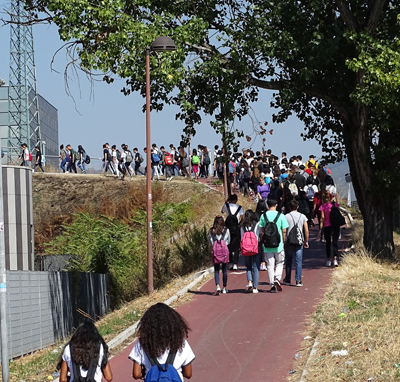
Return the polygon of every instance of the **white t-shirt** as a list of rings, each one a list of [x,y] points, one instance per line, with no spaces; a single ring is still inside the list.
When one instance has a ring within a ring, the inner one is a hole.
[[[121,158],[123,163],[126,163],[126,157],[127,157],[125,152],[123,151],[121,151]]]
[[[183,382],[182,366],[188,366],[196,358],[191,348],[186,339],[185,338],[183,345],[182,350],[177,352],[173,365],[178,372]],[[140,365],[144,365],[147,373],[152,366],[150,361],[145,353],[142,348],[139,340],[137,341],[129,355],[129,359],[130,359]],[[168,357],[169,351],[167,351],[157,359],[160,364],[165,364]]]
[[[70,345],[67,345],[62,356],[63,362],[64,360],[67,364],[70,372],[71,377],[70,382],[72,382],[74,379],[72,362],[70,350]],[[102,382],[102,371],[101,366],[104,353],[103,346],[104,345],[100,345],[99,359],[94,378],[96,382]],[[84,369],[80,365],[80,372],[82,377],[86,377],[88,371]]]
[[[24,160],[27,161],[29,160],[29,152],[28,148],[25,148],[24,151]]]
[[[231,214],[235,214],[239,205],[237,204],[228,203]],[[236,216],[239,223],[240,216],[244,215],[244,211],[242,207],[240,206],[241,207],[239,211]],[[222,209],[222,213],[225,213],[227,218],[229,216],[228,211],[225,203]]]
[[[331,196],[335,196],[337,192],[336,187],[332,185],[328,185],[327,187],[326,185],[326,190]]]

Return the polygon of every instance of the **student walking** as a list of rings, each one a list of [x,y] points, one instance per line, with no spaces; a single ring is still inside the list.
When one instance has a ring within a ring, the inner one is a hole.
[[[295,257],[295,278],[296,286],[300,287],[303,286],[302,279],[302,271],[303,249],[309,247],[308,240],[309,240],[308,217],[298,211],[299,206],[297,200],[293,200],[289,202],[289,208],[291,212],[285,215],[287,221],[289,225],[287,231],[288,233],[285,245],[285,276],[283,283],[287,285],[291,285],[291,274],[293,257]]]
[[[82,380],[82,378],[87,378],[88,381],[102,382],[102,376],[109,382],[113,379],[111,368],[108,359],[108,347],[92,322],[85,322],[78,327],[69,342],[65,347],[60,361],[58,366],[61,367],[60,374],[60,382],[70,382]],[[70,378],[67,377],[68,370],[70,373]]]
[[[222,268],[223,282],[223,286],[222,293],[227,293],[227,264],[229,261],[229,251],[228,247],[230,243],[231,239],[229,230],[225,226],[224,220],[222,216],[216,216],[212,227],[209,232],[209,236],[212,247],[212,251],[214,267],[214,275],[216,287],[215,295],[219,295],[221,293],[220,278],[220,268]]]
[[[261,252],[259,252],[259,227],[256,214],[251,210],[246,210],[243,221],[241,225],[241,252],[245,259],[247,282],[246,293],[258,293],[259,273],[261,258]]]
[[[331,196],[327,193],[322,193],[322,205],[318,208],[321,214],[320,223],[320,230],[318,234],[318,239],[320,239],[322,235],[322,229],[325,240],[327,261],[325,266],[329,267],[332,265],[331,258],[331,244],[333,248],[333,266],[338,267],[338,243],[340,231],[340,225],[331,224],[331,219],[330,217],[333,206],[337,208],[340,207],[338,203],[331,201]]]
[[[285,259],[284,250],[284,244],[286,237],[286,230],[289,226],[285,216],[277,211],[277,201],[273,199],[268,199],[267,203],[269,210],[262,215],[259,224],[262,230],[264,251],[265,260],[267,264],[267,269],[269,280],[271,287],[270,292],[275,293],[282,290],[280,281],[282,277],[284,260]]]
[[[169,365],[168,372],[172,377],[177,376],[183,381],[184,377],[190,379],[192,376],[192,362],[196,358],[187,340],[190,329],[188,325],[179,313],[163,303],[157,303],[148,309],[140,320],[136,335],[138,339],[129,356],[133,363],[132,377],[135,379],[143,379],[148,372],[148,380],[158,380],[159,367],[165,364]]]

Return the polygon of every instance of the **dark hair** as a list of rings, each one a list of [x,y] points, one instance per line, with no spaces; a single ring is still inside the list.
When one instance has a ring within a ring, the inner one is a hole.
[[[64,145],[62,143],[60,146],[61,151],[64,147]]]
[[[161,145],[160,150],[164,150],[165,149],[163,145],[162,147]]]
[[[277,200],[270,198],[272,199],[267,199],[267,204],[269,208],[272,207],[276,206],[278,204]]]
[[[93,323],[89,321],[83,323],[76,329],[69,342],[71,357],[72,361],[81,366],[85,369],[88,370],[91,360],[99,358],[101,344],[103,347],[104,353],[101,366],[103,368],[105,367],[108,361],[108,347],[104,340]],[[59,365],[61,366],[61,359]]]
[[[197,155],[197,150],[194,148],[192,151],[192,155]]]
[[[280,184],[279,180],[277,179],[273,179],[271,183],[273,187],[271,188],[279,188]]]
[[[255,213],[250,209],[246,211],[244,215],[244,219],[241,224],[244,227],[252,227],[252,226],[254,222],[257,222],[257,218]]]
[[[292,199],[294,200],[290,200],[288,204],[289,208],[291,211],[295,211],[298,207],[299,205],[296,199]]]
[[[287,154],[286,152],[282,152],[282,156],[283,154],[286,158]]]
[[[264,200],[259,200],[256,207],[256,213],[261,215],[261,214],[267,210],[266,205]]]
[[[132,150],[137,150],[138,152],[138,148],[136,147]]]
[[[214,236],[218,235],[222,235],[224,231],[225,227],[225,225],[224,220],[222,216],[219,215],[215,217],[213,225],[211,229],[210,230],[210,234]]]
[[[236,194],[232,194],[228,196],[228,202],[231,202],[236,203],[238,200],[238,198]]]
[[[267,154],[271,154],[272,152],[271,148],[270,150],[269,148],[267,151]]]
[[[190,330],[187,323],[178,312],[163,303],[157,303],[149,308],[140,320],[137,331],[137,336],[144,351],[148,357],[158,358],[168,350],[171,352],[176,352],[182,349],[184,341],[187,337]]]
[[[219,148],[218,144],[217,146],[216,144],[214,147],[215,150],[218,150]]]

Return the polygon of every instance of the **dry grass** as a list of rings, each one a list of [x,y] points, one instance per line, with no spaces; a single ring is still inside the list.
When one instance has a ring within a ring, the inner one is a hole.
[[[308,373],[305,380],[314,382],[339,381],[391,381],[400,380],[400,319],[399,315],[400,307],[400,268],[398,264],[378,261],[370,256],[361,246],[362,226],[357,226],[353,231],[354,251],[344,256],[341,266],[333,274],[332,280],[324,299],[318,308],[306,335],[317,338],[319,342],[316,353],[310,360],[308,364]],[[309,339],[300,353],[303,357],[297,363],[295,368],[299,371],[303,369],[314,341]],[[348,356],[332,356],[331,352],[336,350],[348,350]],[[293,381],[298,381],[301,373],[289,377]],[[395,238],[398,245],[399,238]]]

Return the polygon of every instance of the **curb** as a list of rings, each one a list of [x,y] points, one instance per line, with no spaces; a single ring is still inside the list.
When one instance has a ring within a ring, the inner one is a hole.
[[[214,271],[214,266],[207,269],[199,272],[187,279],[189,280],[195,277],[195,279],[179,291],[174,295],[164,301],[164,305],[165,304],[169,306],[179,298],[185,294],[198,283],[206,277],[206,276]],[[114,338],[107,343],[110,350],[118,346],[134,334],[137,328],[139,321],[138,321],[119,334]]]
[[[312,357],[316,354],[318,345],[319,345],[318,336],[315,340],[314,344],[308,358],[303,370],[301,377],[299,382],[306,382],[305,376],[306,377],[308,373],[308,366]]]

